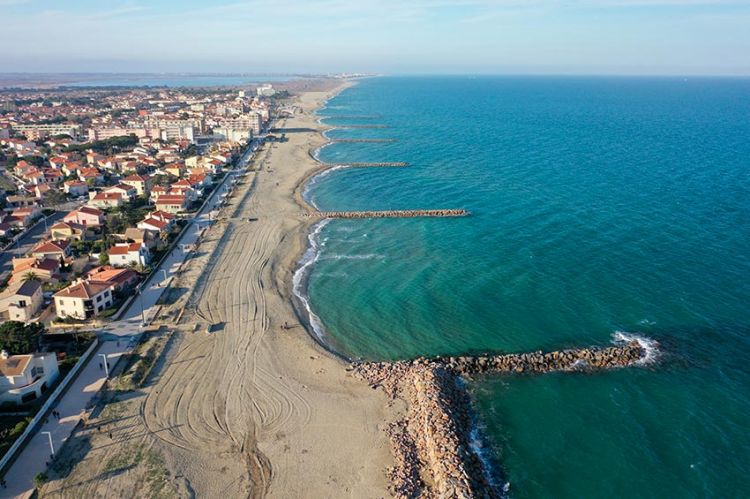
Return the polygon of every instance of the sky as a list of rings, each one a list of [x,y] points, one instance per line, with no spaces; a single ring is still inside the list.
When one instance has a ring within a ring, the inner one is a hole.
[[[750,0],[247,0],[0,0],[0,45],[2,52],[0,72],[187,72],[294,73],[371,72],[393,74],[441,73],[500,74],[589,74],[750,75]]]

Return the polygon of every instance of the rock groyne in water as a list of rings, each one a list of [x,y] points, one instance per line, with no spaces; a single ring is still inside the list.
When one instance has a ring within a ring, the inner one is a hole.
[[[440,209],[436,210],[396,210],[374,211],[314,211],[305,213],[304,216],[308,218],[328,218],[351,219],[378,218],[403,218],[426,217],[456,217],[469,216],[469,211],[462,209]]]
[[[409,166],[409,162],[349,162],[347,163],[330,163],[329,165],[333,167],[365,168],[382,167],[400,168]]]
[[[503,490],[492,482],[491,472],[471,448],[471,434],[476,422],[468,395],[460,377],[493,373],[519,374],[524,373],[545,373],[553,371],[589,371],[633,365],[645,358],[646,352],[638,342],[634,341],[623,345],[601,349],[597,348],[573,349],[544,353],[540,352],[517,354],[449,357],[428,359],[422,358],[411,361],[360,363],[353,366],[354,373],[364,379],[374,388],[382,388],[390,397],[403,399],[408,407],[405,417],[390,424],[387,429],[396,463],[388,472],[393,496],[400,498],[502,498]]]
[[[331,139],[330,142],[333,143],[392,143],[397,141],[397,139],[389,138],[340,138],[336,139]]]

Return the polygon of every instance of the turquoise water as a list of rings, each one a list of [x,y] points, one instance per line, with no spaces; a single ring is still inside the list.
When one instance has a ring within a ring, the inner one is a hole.
[[[318,152],[323,161],[409,161],[407,169],[341,169],[315,178],[306,195],[322,209],[466,208],[472,211],[471,218],[333,221],[318,228],[313,240],[318,252],[308,282],[310,306],[325,327],[320,331],[334,347],[352,356],[378,360],[475,351],[515,351],[609,344],[620,330],[659,341],[660,359],[648,366],[593,375],[574,374],[483,379],[471,385],[486,436],[498,463],[496,474],[511,485],[511,497],[744,497],[750,493],[750,434],[750,367],[750,80],[706,79],[461,77],[371,78],[335,97],[321,115],[374,115],[365,120],[326,118],[328,124],[387,124],[387,129],[331,130],[329,137],[397,137],[394,143],[329,145]]]

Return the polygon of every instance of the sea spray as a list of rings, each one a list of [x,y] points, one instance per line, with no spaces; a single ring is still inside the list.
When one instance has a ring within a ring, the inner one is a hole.
[[[639,365],[646,365],[655,363],[661,355],[659,348],[659,344],[656,340],[636,334],[622,331],[616,331],[613,335],[613,343],[620,345],[630,343],[634,341],[638,343],[645,353],[641,360],[637,361]]]

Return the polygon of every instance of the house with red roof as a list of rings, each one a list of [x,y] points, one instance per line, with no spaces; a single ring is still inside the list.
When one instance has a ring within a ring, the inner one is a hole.
[[[164,194],[159,196],[155,203],[157,210],[164,211],[170,213],[178,213],[186,210],[190,203],[187,197],[183,195]]]
[[[63,187],[64,192],[72,196],[78,197],[79,196],[85,196],[89,193],[88,184],[82,181],[71,180],[64,182]]]
[[[168,194],[171,195],[183,195],[191,202],[198,198],[198,194],[187,179],[181,179],[171,185]]]
[[[69,241],[65,240],[60,240],[58,241],[43,241],[37,244],[31,251],[31,256],[38,259],[56,259],[59,261],[63,261],[71,255],[71,250]]]
[[[130,185],[123,183],[119,183],[111,187],[104,189],[104,192],[109,194],[114,193],[119,194],[125,202],[133,200],[137,195],[137,189]]]
[[[160,234],[169,230],[170,224],[167,222],[151,217],[147,217],[147,218],[137,223],[137,228],[149,231],[155,234]]]
[[[121,183],[132,187],[136,189],[137,195],[142,196],[148,196],[148,178],[137,174],[133,174],[128,176],[121,180]]]
[[[156,201],[162,195],[164,195],[168,193],[168,188],[160,185],[155,185],[157,186],[152,187],[150,191],[150,196],[149,196],[152,201]]]
[[[52,240],[68,241],[73,240],[84,240],[90,238],[92,234],[87,228],[88,227],[72,222],[59,221],[50,227],[50,235]]]
[[[58,317],[63,318],[69,317],[81,320],[85,320],[97,316],[103,311],[113,305],[113,296],[110,284],[94,282],[79,281],[56,293],[54,297],[55,309]]]
[[[22,228],[26,228],[32,225],[35,220],[42,214],[39,208],[35,206],[19,208],[13,210],[3,221],[9,225]]]
[[[95,184],[100,184],[104,182],[104,177],[102,173],[96,168],[87,167],[83,167],[78,170],[78,175],[80,179],[85,182],[92,182]]]
[[[100,228],[104,223],[104,213],[100,210],[93,207],[84,206],[67,214],[63,219],[66,222],[74,223],[91,228]]]
[[[13,258],[12,263],[13,268],[12,271],[11,282],[15,282],[24,279],[26,275],[32,273],[40,280],[46,282],[57,282],[60,277],[60,262],[56,259],[39,259],[32,257],[27,257],[23,258]]]
[[[89,200],[87,205],[101,209],[105,209],[118,207],[124,204],[128,199],[123,197],[119,192],[89,192]]]
[[[117,243],[107,251],[110,264],[116,267],[125,267],[134,264],[139,264],[145,267],[150,262],[151,256],[150,252],[145,244],[141,243]]]
[[[113,292],[123,292],[133,288],[139,282],[139,277],[137,273],[130,269],[124,268],[116,268],[109,265],[96,267],[85,274],[85,280],[90,283],[108,285]]]

